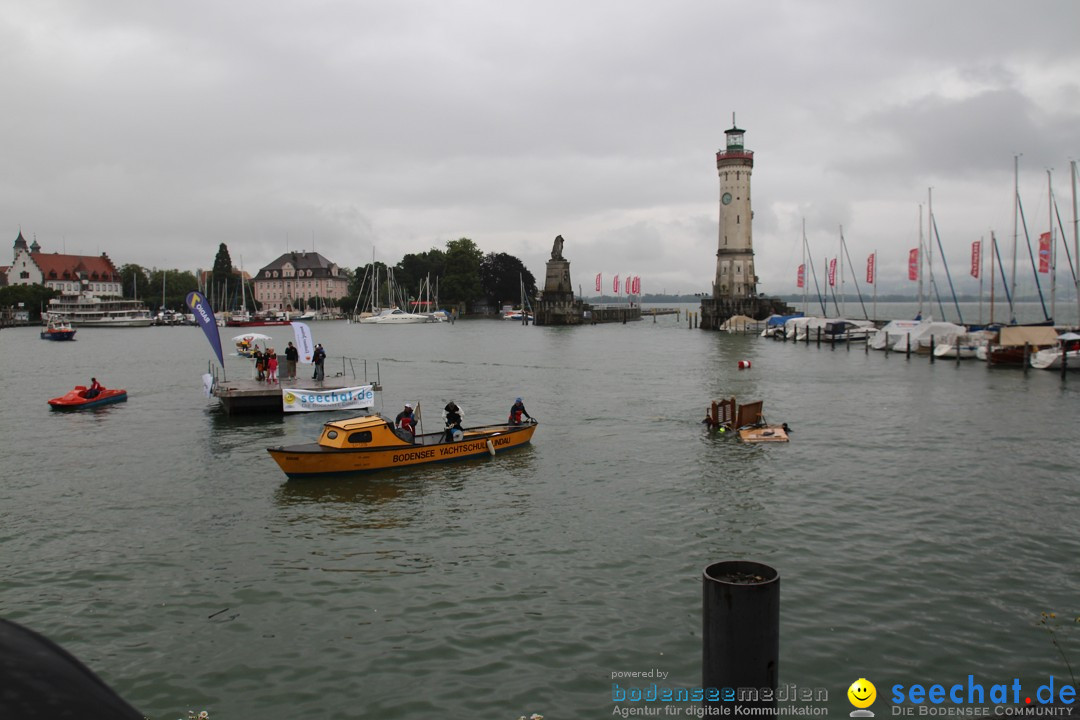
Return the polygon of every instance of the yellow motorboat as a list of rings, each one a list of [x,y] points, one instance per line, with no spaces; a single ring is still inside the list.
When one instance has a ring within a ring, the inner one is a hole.
[[[369,415],[332,421],[325,424],[318,442],[269,448],[268,452],[290,478],[297,478],[344,473],[372,471],[490,455],[522,446],[530,442],[537,425],[535,421],[520,425],[501,424],[460,429],[456,439],[448,440],[444,432],[430,433],[413,436],[393,427],[392,421],[380,415]]]

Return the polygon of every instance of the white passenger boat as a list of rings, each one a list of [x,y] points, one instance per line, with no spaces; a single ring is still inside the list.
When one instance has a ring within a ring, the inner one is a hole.
[[[49,321],[64,322],[76,327],[148,327],[154,322],[149,310],[143,302],[131,299],[113,298],[101,298],[91,295],[81,294],[57,297],[50,300],[46,315]]]

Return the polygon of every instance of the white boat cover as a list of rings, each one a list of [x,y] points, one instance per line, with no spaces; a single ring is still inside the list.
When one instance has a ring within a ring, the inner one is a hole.
[[[891,347],[898,341],[920,325],[922,321],[916,320],[893,320],[880,329],[879,329],[870,342],[870,348],[878,350],[883,350],[887,347]]]
[[[950,345],[955,343],[957,338],[967,333],[967,328],[952,323],[939,321],[924,321],[899,338],[893,345],[892,349],[899,352],[906,351],[910,345],[910,350],[916,350],[920,347],[929,347],[932,338],[935,345],[940,344]]]

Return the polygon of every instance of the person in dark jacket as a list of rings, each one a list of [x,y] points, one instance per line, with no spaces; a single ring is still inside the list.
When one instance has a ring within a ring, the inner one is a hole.
[[[256,380],[261,381],[265,380],[265,356],[262,350],[256,345],[253,357],[255,362]]]
[[[324,370],[324,364],[326,357],[326,353],[321,344],[317,344],[315,347],[313,357],[313,361],[315,368],[313,378],[316,380],[320,381],[324,380],[325,375]]]
[[[531,420],[533,419],[526,410],[521,397],[517,397],[511,409],[509,415],[509,424],[514,425],[521,425],[523,416]]]
[[[285,372],[283,377],[287,379],[296,379],[296,369],[299,356],[298,350],[291,341],[289,342],[285,351],[286,361],[286,365]]]
[[[463,430],[462,426],[463,416],[461,409],[452,399],[444,408],[446,424],[446,441],[449,442],[459,438]]]

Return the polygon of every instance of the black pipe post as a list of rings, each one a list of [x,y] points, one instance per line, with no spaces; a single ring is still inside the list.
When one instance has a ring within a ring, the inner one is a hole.
[[[930,362],[932,365],[935,361],[935,356],[934,352],[935,348],[935,342],[934,337],[931,333],[930,340]]]
[[[708,707],[731,707],[762,708],[751,714],[775,717],[778,678],[779,642],[780,577],[778,571],[768,565],[751,561],[724,561],[707,566],[703,575],[703,641],[702,684],[705,689],[704,705]],[[735,693],[733,698],[725,693]]]

